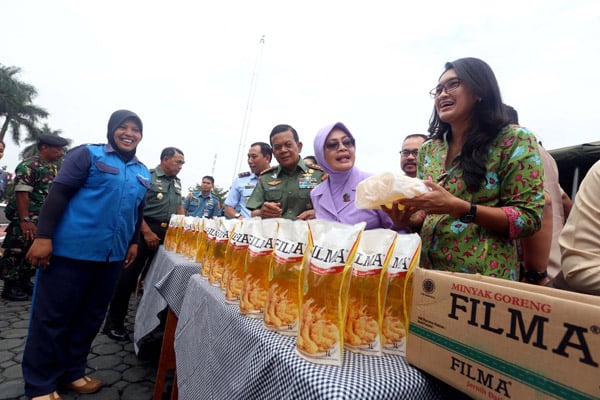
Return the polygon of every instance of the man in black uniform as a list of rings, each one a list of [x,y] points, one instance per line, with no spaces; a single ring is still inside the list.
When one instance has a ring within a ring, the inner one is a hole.
[[[125,326],[125,320],[131,294],[135,288],[140,275],[145,268],[150,265],[158,247],[163,243],[171,214],[183,214],[181,182],[177,176],[185,162],[183,151],[173,147],[168,147],[161,152],[161,163],[154,169],[150,170],[152,180],[151,187],[146,196],[146,204],[144,210],[144,220],[142,224],[140,241],[136,260],[128,269],[122,269],[113,298],[110,305],[103,332],[114,340],[122,341],[130,339]]]

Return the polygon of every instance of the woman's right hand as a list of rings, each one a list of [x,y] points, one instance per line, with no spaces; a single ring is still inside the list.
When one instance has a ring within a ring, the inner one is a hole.
[[[38,268],[44,269],[48,266],[53,249],[52,240],[47,238],[36,238],[33,242],[29,250],[26,255],[26,260],[35,267],[40,267]]]
[[[382,210],[387,213],[392,220],[396,228],[409,228],[414,231],[420,229],[424,219],[424,215],[422,213],[418,213],[418,207],[403,206],[398,199],[392,203],[391,208],[384,205],[381,206]]]

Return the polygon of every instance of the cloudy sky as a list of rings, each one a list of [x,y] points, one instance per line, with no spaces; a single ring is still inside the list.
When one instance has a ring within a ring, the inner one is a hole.
[[[214,174],[218,186],[228,188],[235,173],[248,169],[244,157],[236,167],[240,147],[244,156],[251,141],[267,141],[272,126],[284,122],[296,127],[305,146],[302,155],[313,154],[312,141],[319,128],[334,121],[343,121],[357,138],[357,166],[375,172],[399,169],[399,151],[404,135],[426,131],[433,104],[427,92],[434,87],[445,62],[472,55],[487,61],[496,73],[505,102],[518,109],[521,123],[535,132],[549,149],[598,140],[597,120],[600,103],[600,0],[413,1],[374,1],[334,0],[275,1],[121,0],[86,1],[68,0],[23,0],[3,2],[0,29],[0,64],[22,68],[20,79],[37,87],[39,94],[34,103],[47,109],[51,115],[46,122],[76,144],[105,142],[107,119],[115,109],[126,108],[138,112],[144,123],[144,136],[137,153],[150,168],[158,164],[161,149],[172,145],[183,149],[187,162],[180,175],[186,188],[199,183],[203,175]],[[7,137],[6,156],[0,163],[14,171],[20,149]],[[253,81],[255,90],[252,102],[250,94]]]

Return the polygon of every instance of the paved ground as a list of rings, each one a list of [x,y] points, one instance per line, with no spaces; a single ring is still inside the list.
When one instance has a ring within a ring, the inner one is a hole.
[[[103,381],[105,385],[100,391],[94,394],[80,395],[74,392],[66,391],[58,391],[64,400],[117,400],[121,399],[130,400],[147,400],[152,398],[156,370],[159,336],[155,335],[154,341],[144,348],[139,357],[135,355],[132,342],[116,342],[100,333],[93,342],[92,349],[88,359],[88,374]],[[23,394],[23,382],[21,368],[22,353],[29,320],[29,308],[32,301],[12,302],[0,298],[0,400],[14,399],[23,400],[27,399]],[[133,338],[133,322],[135,318],[135,310],[138,300],[132,296],[128,319],[128,328]],[[0,290],[3,282],[0,281]]]

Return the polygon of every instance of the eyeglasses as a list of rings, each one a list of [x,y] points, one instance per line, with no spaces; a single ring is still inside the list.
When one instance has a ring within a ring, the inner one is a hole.
[[[401,156],[404,157],[408,157],[411,155],[416,158],[418,155],[419,150],[417,149],[413,150],[404,150],[400,151]]]
[[[446,93],[450,93],[457,89],[461,84],[463,82],[459,79],[457,78],[447,81],[446,83],[437,85],[434,89],[432,89],[429,93],[432,98],[435,98],[439,96],[444,91],[446,91]]]
[[[337,141],[332,141],[325,143],[325,148],[330,151],[334,151],[338,149],[341,143],[345,148],[353,148],[355,144],[355,140],[348,138],[344,138],[341,142]]]

